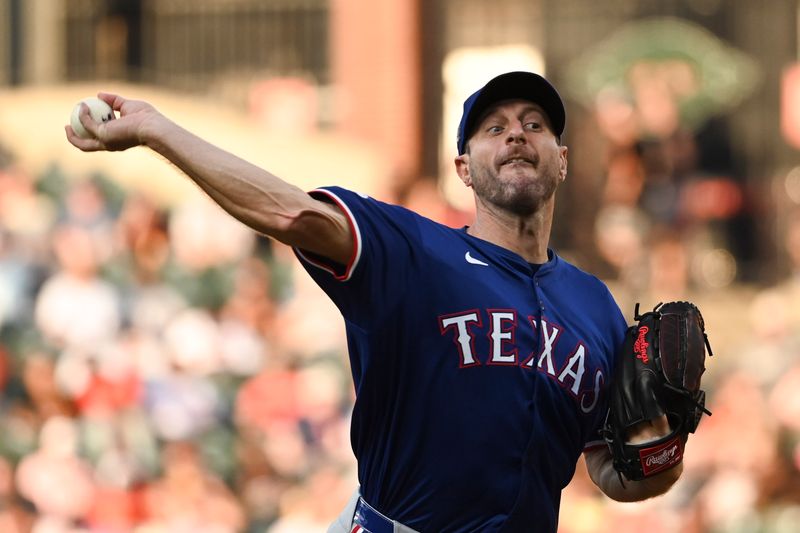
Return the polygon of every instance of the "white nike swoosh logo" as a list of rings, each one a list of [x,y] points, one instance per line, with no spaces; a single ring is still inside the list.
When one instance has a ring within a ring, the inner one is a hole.
[[[472,257],[469,251],[467,251],[464,256],[466,261],[471,264],[479,265],[484,266],[489,266],[489,264],[478,259]]]

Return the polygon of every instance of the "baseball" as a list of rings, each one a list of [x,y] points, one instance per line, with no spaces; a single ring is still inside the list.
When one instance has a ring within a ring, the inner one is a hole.
[[[84,127],[79,120],[80,104],[85,103],[89,106],[91,118],[96,122],[106,122],[115,118],[113,110],[107,103],[100,99],[95,97],[89,97],[83,99],[75,105],[72,111],[70,119],[70,125],[77,135],[82,138],[91,138],[92,136]]]

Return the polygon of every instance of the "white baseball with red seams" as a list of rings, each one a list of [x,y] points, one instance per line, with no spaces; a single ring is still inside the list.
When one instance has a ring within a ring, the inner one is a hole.
[[[84,127],[79,119],[79,115],[81,107],[81,103],[85,103],[88,105],[92,119],[96,122],[106,122],[115,118],[113,110],[109,104],[102,100],[96,97],[89,97],[81,100],[73,108],[70,119],[70,125],[77,135],[82,138],[91,138],[92,136]]]

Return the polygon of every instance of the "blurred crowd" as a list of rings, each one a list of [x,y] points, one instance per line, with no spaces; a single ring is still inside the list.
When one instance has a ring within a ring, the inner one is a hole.
[[[19,532],[287,532],[322,531],[356,486],[348,420],[352,397],[341,323],[335,308],[304,274],[288,248],[258,236],[199,195],[171,208],[159,206],[142,194],[125,192],[101,177],[71,180],[55,170],[34,178],[9,164],[0,171],[0,509],[0,532]]]
[[[299,533],[324,531],[357,484],[349,439],[349,419],[353,398],[342,323],[337,310],[304,272],[287,247],[252,233],[199,194],[170,206],[159,205],[141,191],[124,190],[103,176],[66,176],[55,166],[40,176],[28,175],[6,158],[0,170],[0,531],[10,533],[136,532],[141,533]],[[784,238],[794,273],[781,282],[746,285],[736,281],[736,261],[721,226],[742,207],[740,191],[729,182],[696,173],[692,140],[676,135],[667,142],[622,144],[610,152],[606,174],[579,187],[595,187],[599,201],[592,214],[589,244],[574,237],[559,252],[607,280],[626,315],[637,301],[648,308],[663,300],[691,299],[703,310],[715,355],[707,361],[707,405],[713,412],[688,441],[684,476],[667,496],[638,504],[617,504],[600,495],[581,465],[563,497],[560,530],[566,533],[613,532],[790,532],[800,524],[800,242],[800,215],[790,219]],[[470,215],[448,205],[431,179],[407,182],[391,199],[453,226],[466,224]]]

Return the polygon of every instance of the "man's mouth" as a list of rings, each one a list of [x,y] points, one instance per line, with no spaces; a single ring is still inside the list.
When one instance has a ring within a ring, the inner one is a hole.
[[[509,165],[524,164],[528,164],[533,166],[535,165],[534,161],[528,158],[522,157],[515,157],[508,159],[504,160],[501,164],[501,166]]]

